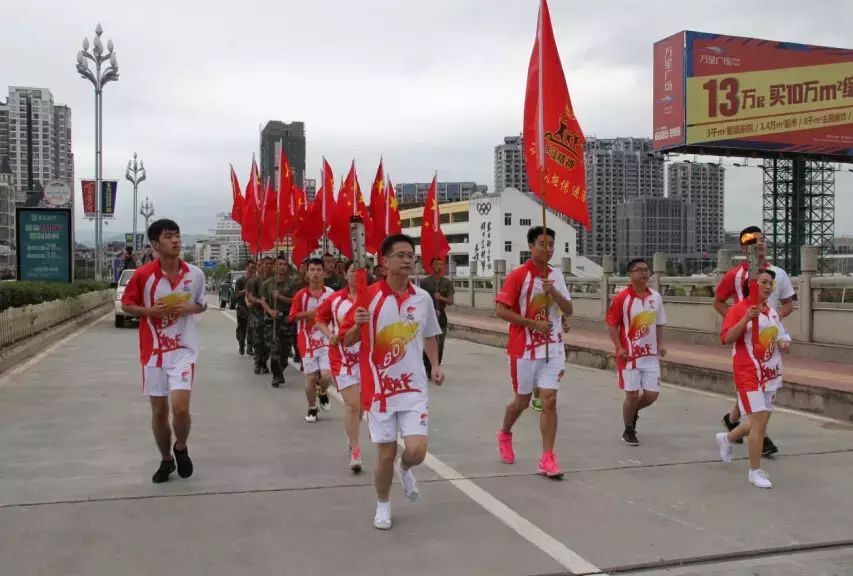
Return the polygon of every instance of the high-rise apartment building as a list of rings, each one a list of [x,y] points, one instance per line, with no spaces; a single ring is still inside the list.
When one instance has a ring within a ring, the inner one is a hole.
[[[524,158],[523,141],[522,136],[504,137],[504,143],[495,147],[494,154],[495,194],[501,194],[505,188],[514,188],[524,193],[530,193],[530,188],[528,184]]]
[[[592,228],[589,232],[579,226],[579,252],[599,263],[606,254],[615,256],[617,237],[617,207],[634,198],[664,196],[663,156],[653,151],[651,139],[639,138],[627,138],[605,139],[589,138],[585,145],[587,198]]]
[[[10,276],[16,264],[15,241],[15,192],[14,181],[9,164],[8,159],[0,156],[0,279]]]
[[[642,197],[629,200],[619,205],[616,211],[616,221],[617,237],[615,259],[620,270],[630,261],[636,258],[645,258],[651,263],[655,253],[659,252],[667,254],[671,259],[683,263],[685,268],[696,259],[696,210],[693,204],[678,198],[648,197]]]
[[[53,97],[49,89],[24,87],[10,87],[7,101],[0,111],[0,157],[7,156],[15,183],[17,202],[35,206],[41,202],[43,189],[50,181],[60,180],[74,190],[73,155],[71,148],[71,110],[66,106],[54,105]]]
[[[277,190],[279,181],[279,162],[281,146],[283,145],[294,173],[294,181],[297,186],[302,186],[306,168],[306,149],[305,126],[303,122],[286,123],[278,121],[269,121],[261,132],[261,150],[260,169],[261,181],[265,184],[268,177],[273,188]]]
[[[473,196],[486,194],[488,190],[486,185],[479,185],[474,182],[437,182],[436,190],[439,203],[455,202],[469,199]],[[431,183],[401,183],[394,186],[396,199],[400,210],[424,205]]]
[[[696,236],[697,250],[712,259],[724,241],[724,181],[725,169],[722,165],[706,163],[678,162],[668,165],[668,196],[692,203],[696,208]]]

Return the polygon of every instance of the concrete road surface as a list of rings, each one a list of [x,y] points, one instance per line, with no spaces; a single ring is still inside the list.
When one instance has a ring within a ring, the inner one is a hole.
[[[392,493],[394,529],[382,533],[371,526],[376,498],[371,485],[372,447],[364,441],[365,473],[356,477],[349,472],[340,403],[315,424],[305,424],[301,374],[290,367],[283,389],[271,389],[268,376],[253,376],[250,358],[237,356],[232,312],[212,309],[201,318],[203,346],[193,398],[193,429],[189,444],[197,472],[192,478],[154,486],[149,479],[160,462],[149,429],[149,408],[142,392],[135,330],[113,328],[110,315],[12,372],[0,376],[0,574],[7,575],[357,575],[512,575],[616,573],[687,576],[734,574],[853,574],[853,427],[790,412],[776,413],[770,431],[783,453],[765,465],[776,487],[763,491],[747,484],[746,448],[737,447],[735,464],[720,464],[713,439],[730,399],[666,386],[657,405],[642,414],[637,430],[642,444],[634,449],[620,442],[620,397],[613,374],[569,365],[559,398],[560,424],[557,451],[567,476],[559,483],[535,475],[540,449],[537,416],[528,411],[514,432],[518,462],[510,467],[499,462],[494,437],[510,393],[504,351],[461,341],[447,341],[445,387],[431,391],[430,458],[417,472],[423,497],[417,505],[406,502],[396,484]]]

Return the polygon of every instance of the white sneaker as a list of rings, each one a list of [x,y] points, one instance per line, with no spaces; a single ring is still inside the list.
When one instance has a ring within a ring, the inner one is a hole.
[[[412,502],[417,502],[420,496],[417,482],[411,469],[404,471],[402,468],[400,458],[395,463],[395,469],[400,479],[405,496]]]
[[[726,463],[732,463],[732,446],[727,439],[727,433],[721,432],[716,434],[716,442],[719,448],[720,456],[722,461]]]
[[[374,527],[380,530],[389,530],[392,526],[390,502],[384,503],[378,503],[373,523]]]
[[[757,487],[767,489],[772,488],[772,484],[766,472],[762,469],[755,470],[750,470],[748,477],[749,482]]]

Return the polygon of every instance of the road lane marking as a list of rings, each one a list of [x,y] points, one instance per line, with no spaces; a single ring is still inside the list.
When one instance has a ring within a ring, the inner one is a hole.
[[[102,316],[83,326],[77,329],[45,349],[33,357],[9,370],[0,377],[0,388],[4,385],[13,377],[25,371],[53,352],[57,348],[65,344],[78,336],[93,326],[103,321],[114,314],[112,310]]]
[[[523,538],[549,556],[572,574],[608,576],[599,568],[585,559],[521,515],[471,480],[428,452],[423,464],[452,485]],[[342,406],[344,402],[339,392],[333,388],[329,388],[329,392]],[[399,438],[398,445],[404,447],[403,441]]]

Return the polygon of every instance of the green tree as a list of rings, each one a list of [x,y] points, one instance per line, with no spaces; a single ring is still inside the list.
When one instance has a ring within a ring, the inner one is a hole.
[[[195,255],[191,253],[184,253],[183,258],[186,263],[193,264],[195,263]]]
[[[221,281],[227,274],[231,270],[224,264],[219,264],[216,268],[213,273],[213,277],[215,281]]]

